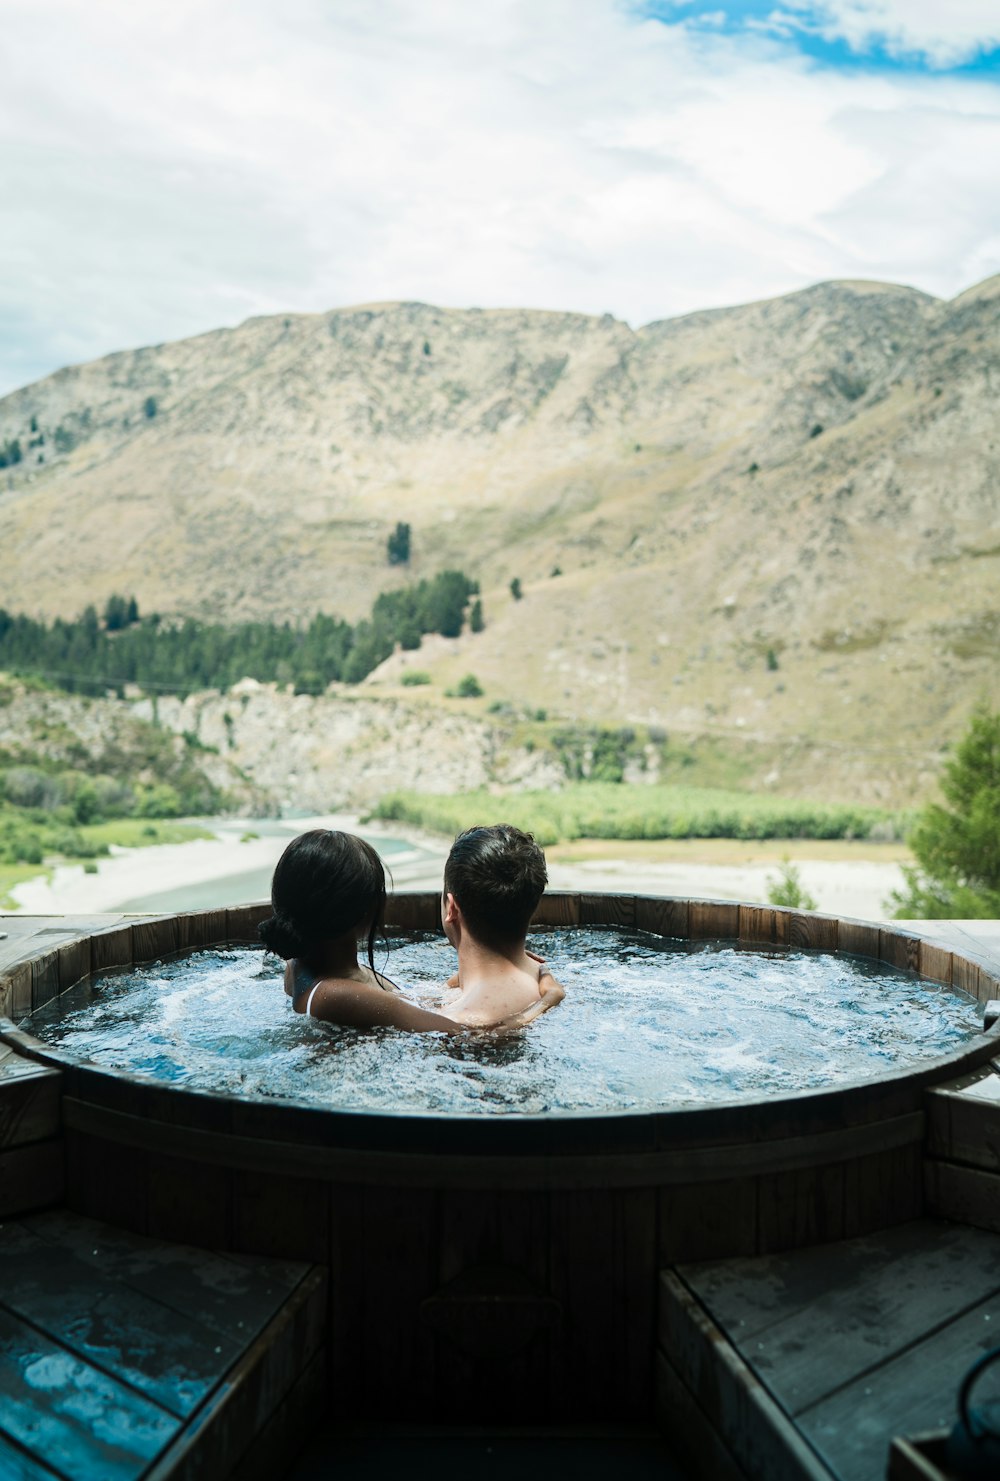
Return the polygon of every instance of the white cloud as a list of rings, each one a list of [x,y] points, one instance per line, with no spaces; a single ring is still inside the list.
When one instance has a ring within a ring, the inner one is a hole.
[[[1000,8],[995,0],[785,0],[786,9],[808,13],[819,31],[826,39],[844,39],[857,52],[865,52],[878,44],[897,56],[923,56],[936,67],[951,67],[974,59],[981,52],[1000,47]]]
[[[738,38],[645,20],[614,0],[483,0],[385,0],[377,8],[358,0],[144,0],[7,0],[4,21],[8,53],[0,110],[5,209],[0,258],[0,386],[8,388],[70,359],[196,332],[255,313],[314,309],[385,298],[608,311],[638,323],[700,307],[777,294],[828,276],[884,276],[948,296],[1000,267],[1000,191],[997,186],[1000,87],[970,78],[825,72],[764,38]]]

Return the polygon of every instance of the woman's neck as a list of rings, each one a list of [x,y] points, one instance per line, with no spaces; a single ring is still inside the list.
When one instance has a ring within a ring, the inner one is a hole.
[[[358,960],[356,935],[352,930],[340,937],[319,942],[304,963],[317,978],[342,978],[356,976],[360,970]]]

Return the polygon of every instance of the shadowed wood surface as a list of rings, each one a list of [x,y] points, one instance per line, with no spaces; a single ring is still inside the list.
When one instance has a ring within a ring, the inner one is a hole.
[[[671,1386],[682,1385],[682,1400],[718,1425],[726,1445],[748,1477],[828,1475],[842,1481],[876,1481],[884,1476],[891,1436],[949,1427],[955,1418],[957,1385],[972,1362],[1000,1339],[1000,1236],[935,1220],[919,1220],[878,1234],[787,1254],[683,1266],[661,1282],[659,1341]],[[791,1450],[806,1446],[793,1464]]]
[[[69,1481],[128,1481],[145,1474],[170,1447],[179,1447],[183,1462],[176,1475],[193,1474],[189,1426],[213,1475],[226,1476],[320,1346],[325,1307],[325,1280],[300,1264],[208,1252],[154,1241],[63,1211],[4,1221],[0,1229],[0,1255],[4,1276],[0,1299],[0,1473],[5,1478],[64,1478]],[[227,1411],[221,1423],[212,1423],[221,1399]]]

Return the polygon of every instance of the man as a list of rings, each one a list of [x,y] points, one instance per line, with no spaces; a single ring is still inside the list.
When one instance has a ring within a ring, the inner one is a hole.
[[[456,838],[445,865],[441,920],[446,935],[458,953],[458,970],[447,985],[460,991],[442,1010],[447,1017],[474,1028],[513,1019],[525,1023],[562,999],[565,991],[525,948],[526,931],[548,881],[544,855],[532,836],[509,824],[470,828]]]

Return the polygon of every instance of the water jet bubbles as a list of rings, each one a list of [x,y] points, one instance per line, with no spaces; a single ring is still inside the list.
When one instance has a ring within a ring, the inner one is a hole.
[[[32,1026],[39,1036],[75,1054],[193,1088],[351,1109],[463,1115],[548,1114],[652,1109],[807,1089],[869,1078],[950,1050],[979,1031],[979,1009],[969,999],[858,960],[790,952],[753,953],[725,943],[683,944],[635,932],[577,929],[537,934],[533,939],[567,989],[566,1002],[518,1034],[460,1038],[335,1028],[292,1013],[281,983],[281,968],[250,949],[209,952],[178,962],[72,990],[34,1015]],[[389,941],[387,973],[425,1006],[436,1007],[453,960],[437,935]]]

